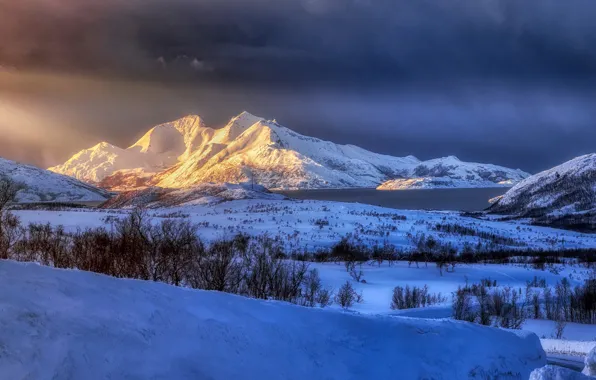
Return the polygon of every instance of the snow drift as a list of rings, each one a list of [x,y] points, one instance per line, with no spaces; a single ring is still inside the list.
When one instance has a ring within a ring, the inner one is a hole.
[[[128,149],[122,149],[103,143],[77,154],[64,164],[49,169],[116,190],[127,190],[144,186],[157,186],[165,188],[181,188],[196,185],[203,182],[227,182],[236,183],[248,180],[248,175],[264,186],[271,189],[293,189],[375,187],[389,179],[419,177],[435,177],[451,180],[450,185],[457,187],[485,187],[516,183],[530,175],[521,171],[490,165],[463,162],[452,156],[423,162],[412,156],[396,157],[374,153],[353,145],[341,145],[311,137],[301,135],[277,123],[244,112],[231,120],[223,129],[207,128],[199,116],[190,116],[153,128]]]
[[[585,365],[585,367],[582,373],[588,376],[592,376],[596,377],[596,347],[594,347],[586,356],[584,361]]]
[[[531,373],[530,380],[589,380],[594,378],[584,375],[578,372],[566,368],[554,366],[549,365],[535,370]]]
[[[17,201],[22,202],[63,202],[86,201],[105,201],[109,196],[107,192],[77,180],[68,176],[58,174],[32,166],[18,163],[13,161],[0,158],[0,177],[7,177],[17,182],[24,184],[26,187],[17,194]]]
[[[85,272],[58,270],[37,265],[0,261],[0,339],[3,348],[0,357],[1,379],[33,378],[38,379],[70,378],[85,379],[125,378],[140,379],[313,379],[455,379],[478,378],[527,379],[533,369],[546,365],[545,355],[535,334],[520,334],[445,320],[426,320],[392,317],[364,316],[330,310],[309,309],[282,303],[259,301],[221,293],[189,290],[157,283],[117,279]]]

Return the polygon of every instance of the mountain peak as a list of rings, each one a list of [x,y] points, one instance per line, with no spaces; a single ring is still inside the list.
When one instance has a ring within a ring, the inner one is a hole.
[[[231,119],[229,123],[224,127],[225,135],[222,142],[230,142],[234,140],[238,137],[245,131],[255,124],[265,119],[253,115],[247,111],[243,111],[243,112]]]
[[[259,117],[250,113],[250,112],[243,110],[240,114],[233,118],[236,119],[244,119],[248,118],[257,119],[263,119]]]

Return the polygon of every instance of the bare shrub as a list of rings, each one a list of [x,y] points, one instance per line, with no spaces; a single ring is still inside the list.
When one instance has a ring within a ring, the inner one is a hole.
[[[405,288],[398,286],[394,288],[392,297],[391,306],[391,310],[397,310],[426,307],[439,303],[445,302],[447,299],[440,294],[442,293],[429,293],[427,284],[420,288],[415,286],[411,289],[407,284]]]
[[[347,309],[351,308],[355,302],[363,302],[362,296],[355,291],[352,285],[349,281],[345,281],[347,282],[341,286],[336,296],[336,301],[342,308]]]
[[[452,306],[453,310],[453,319],[471,322],[473,322],[476,320],[476,315],[472,307],[472,302],[470,292],[466,291],[466,289],[460,287],[453,295],[453,302]]]
[[[361,282],[364,274],[362,270],[361,271],[361,266],[360,264],[359,269],[356,269],[356,264],[353,262],[346,262],[346,267],[350,276],[357,282]]]
[[[7,209],[9,204],[15,201],[18,192],[26,188],[24,184],[18,182],[7,176],[0,176],[0,217]]]
[[[555,338],[558,339],[562,339],[565,328],[567,324],[568,323],[564,321],[563,318],[558,318],[555,322]]]
[[[21,242],[25,234],[25,230],[22,226],[19,218],[11,213],[6,212],[1,214],[0,215],[0,259],[8,259],[14,256],[14,250],[18,243]]]
[[[15,201],[18,192],[26,187],[22,184],[17,182],[6,176],[0,176],[0,259],[7,259],[11,254],[13,247],[19,241],[22,236],[23,232],[21,228],[19,219],[8,211],[9,204]]]

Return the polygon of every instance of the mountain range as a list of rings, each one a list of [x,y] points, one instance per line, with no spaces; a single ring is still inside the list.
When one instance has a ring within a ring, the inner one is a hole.
[[[188,116],[175,121],[156,126],[130,147],[123,149],[104,142],[76,154],[64,164],[49,169],[111,190],[128,190],[150,186],[166,188],[185,188],[207,182],[230,183],[252,181],[271,189],[361,188],[374,188],[390,180],[416,178],[448,179],[449,187],[488,187],[512,185],[530,176],[525,172],[492,165],[463,162],[453,156],[421,162],[414,156],[396,157],[374,153],[353,145],[342,145],[299,134],[277,123],[243,112],[231,120],[225,127],[219,129],[209,128],[199,116]]]

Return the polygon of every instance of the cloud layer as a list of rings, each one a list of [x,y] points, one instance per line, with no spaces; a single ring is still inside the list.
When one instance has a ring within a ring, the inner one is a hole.
[[[596,4],[591,0],[450,0],[103,0],[0,0],[0,36],[2,40],[0,60],[14,65],[122,72],[136,74],[158,68],[156,61],[160,56],[170,63],[177,57],[185,55],[197,60],[205,70],[195,75],[205,79],[236,81],[268,81],[276,83],[314,81],[326,81],[347,84],[412,81],[417,83],[456,82],[463,80],[560,81],[594,79],[596,62]]]

